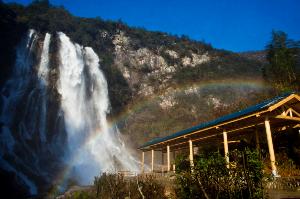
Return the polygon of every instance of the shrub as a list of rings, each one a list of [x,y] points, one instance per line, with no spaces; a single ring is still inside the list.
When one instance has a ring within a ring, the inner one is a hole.
[[[160,182],[152,175],[141,175],[133,177],[126,177],[121,174],[115,174],[103,173],[100,177],[95,177],[94,184],[96,191],[96,198],[106,198],[108,199],[112,198],[114,199],[121,198],[140,199],[138,198],[149,199],[162,199],[166,198],[165,193],[165,189],[164,185]]]
[[[243,151],[234,151],[229,155],[234,157],[235,161],[227,169],[225,159],[219,152],[212,153],[208,155],[199,155],[195,160],[195,165],[192,171],[181,166],[186,160],[182,159],[178,159],[177,164],[177,185],[178,183],[177,192],[178,198],[262,198],[263,196],[262,180],[263,176],[262,171],[263,165],[259,158],[258,152],[247,149]]]

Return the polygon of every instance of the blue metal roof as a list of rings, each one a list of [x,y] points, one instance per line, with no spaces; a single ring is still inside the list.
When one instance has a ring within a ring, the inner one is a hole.
[[[271,106],[277,103],[290,95],[294,93],[295,92],[290,92],[265,101],[256,105],[251,106],[243,110],[229,114],[208,122],[202,123],[193,127],[180,131],[165,137],[153,139],[147,142],[138,149],[140,149],[165,141],[184,135],[206,128],[231,120],[253,113],[257,112],[270,107]]]

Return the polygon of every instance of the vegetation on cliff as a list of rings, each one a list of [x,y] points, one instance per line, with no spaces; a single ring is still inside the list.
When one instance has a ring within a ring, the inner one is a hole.
[[[287,34],[281,31],[272,31],[272,39],[267,46],[267,59],[270,64],[265,67],[266,75],[265,73],[265,78],[269,80],[277,90],[281,91],[288,90],[294,90],[299,88],[299,77],[300,43],[290,39],[287,36]]]

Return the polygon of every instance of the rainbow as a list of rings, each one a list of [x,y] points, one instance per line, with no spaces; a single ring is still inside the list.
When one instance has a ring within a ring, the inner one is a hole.
[[[176,96],[184,94],[187,90],[191,88],[196,89],[201,92],[201,90],[205,89],[224,88],[239,88],[261,90],[259,91],[267,90],[272,87],[266,83],[263,79],[224,79],[222,80],[214,80],[194,82],[190,82],[163,90],[154,94],[150,96],[135,100],[134,102],[127,105],[121,113],[114,117],[110,121],[111,125],[114,125],[125,120],[128,116],[134,113],[142,110],[146,107],[154,103],[159,101],[163,96],[171,95]]]
[[[260,90],[262,91],[267,90],[271,88],[264,80],[260,79],[225,79],[221,80],[214,81],[216,80],[207,81],[191,82],[174,87],[169,88],[165,90],[155,93],[151,96],[137,99],[135,102],[130,104],[123,109],[125,110],[110,120],[109,124],[111,128],[120,122],[124,121],[130,115],[143,110],[143,108],[147,107],[161,99],[161,97],[168,95],[175,95],[175,96],[184,94],[187,89],[192,88],[196,89],[201,92],[202,89],[227,88],[240,88]],[[72,170],[72,166],[68,166],[58,174],[55,181],[54,181],[56,185],[62,187],[66,186],[66,181],[71,174]],[[90,141],[94,139],[101,134],[101,129],[97,129],[91,136],[87,138],[85,142],[81,145],[84,147],[90,143]],[[76,161],[78,157],[74,156],[69,165],[73,165],[72,163]],[[48,195],[54,194],[55,190],[54,190]]]
[[[56,196],[58,193],[56,192],[66,191],[68,180],[72,174],[73,165],[78,161],[79,157],[80,156],[75,156],[71,158],[73,159],[68,160],[71,162],[67,164],[66,165],[66,166],[58,173],[53,182],[53,185],[55,186],[52,190],[51,189],[47,195],[50,197]],[[85,139],[85,142],[82,143],[82,148],[86,147],[85,146],[90,144],[90,142],[98,136],[101,135],[101,128],[97,129],[92,133],[91,132],[90,136]],[[100,175],[100,170],[99,173]]]

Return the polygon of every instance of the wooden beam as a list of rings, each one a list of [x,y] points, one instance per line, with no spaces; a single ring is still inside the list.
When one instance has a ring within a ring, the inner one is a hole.
[[[238,128],[231,130],[227,131],[227,133],[228,133],[244,130],[250,128],[252,128],[256,126],[264,124],[262,123],[264,122],[260,122],[258,123],[254,123],[256,124],[249,125],[239,128]]]
[[[154,151],[152,148],[151,153],[151,172],[155,171],[154,170]]]
[[[193,145],[192,140],[189,140],[189,157],[191,169],[193,171],[194,166],[193,155]]]
[[[169,173],[170,169],[170,147],[168,144],[167,149],[167,170]]]
[[[201,129],[194,132],[192,132],[188,134],[180,136],[157,143],[148,146],[146,147],[151,147],[165,143],[170,142],[170,141],[182,138],[186,138],[192,135],[205,131],[216,128],[216,127],[220,128],[219,127],[232,123],[249,118],[254,117],[256,117],[257,113],[259,115],[263,115],[261,114],[266,113],[270,111],[268,110],[262,110],[264,111],[257,112],[250,115],[249,115],[239,118],[226,122],[220,124],[205,128],[206,129]]]
[[[296,125],[291,128],[299,128],[300,126],[300,124],[296,124]]]
[[[292,108],[287,109],[290,111],[291,117],[293,117],[293,113],[299,117],[300,117],[300,113],[299,113],[295,110]]]
[[[193,139],[192,138],[193,143],[194,141],[198,141],[204,139],[217,136],[218,135],[220,134],[213,134],[215,135],[206,136],[201,138]],[[173,146],[182,145],[187,143],[190,141],[185,141],[183,142],[178,143],[176,144],[171,145]]]
[[[234,143],[240,143],[240,140],[234,140],[226,142],[229,144]]]
[[[227,133],[224,129],[223,133],[224,145],[224,154],[226,162],[226,167],[229,168],[229,160],[228,145],[227,137]]]
[[[275,118],[280,119],[290,120],[300,122],[300,118],[298,117],[294,117],[281,115],[277,115],[276,117],[275,115]]]
[[[265,127],[267,138],[268,146],[270,157],[271,166],[272,170],[272,174],[275,176],[277,176],[277,169],[275,163],[275,154],[273,144],[271,130],[269,119],[266,116],[265,123]]]
[[[299,113],[292,108],[284,106],[282,107],[286,107],[287,110],[283,110],[283,112],[279,115],[284,116],[286,116],[293,117],[293,113],[294,114],[300,118],[300,113]]]
[[[228,131],[226,132],[229,133],[234,132],[242,130],[249,128],[250,128],[260,125],[264,124],[263,122],[261,123],[262,122],[255,124],[246,126],[244,127],[239,128]],[[209,135],[204,137],[193,139],[191,139],[192,141],[193,142],[209,138],[215,137],[224,134],[222,133],[215,133],[217,134]],[[187,143],[190,141],[186,140],[188,141],[185,141],[178,143],[170,145],[173,147],[174,146],[182,145]]]
[[[144,156],[145,152],[143,151],[142,150],[142,155],[141,168],[141,173],[144,173],[144,159],[145,161]]]
[[[299,95],[298,97],[296,94],[292,94],[290,95],[279,102],[269,107],[268,109],[270,112],[279,107],[283,105],[294,98],[298,99],[300,101]]]
[[[176,156],[176,152],[177,151],[173,150],[173,170],[175,173],[175,164]]]
[[[260,150],[260,145],[258,132],[258,128],[256,128],[255,131],[255,136],[256,144],[256,148],[259,153]]]

